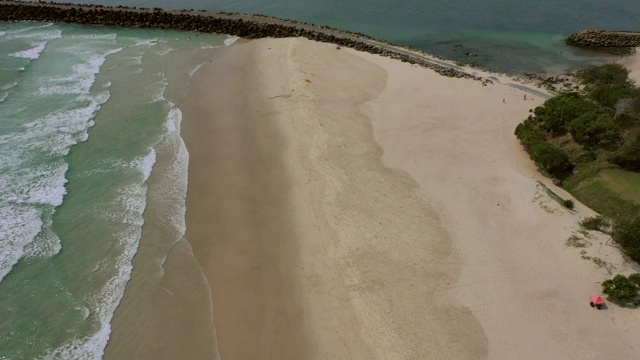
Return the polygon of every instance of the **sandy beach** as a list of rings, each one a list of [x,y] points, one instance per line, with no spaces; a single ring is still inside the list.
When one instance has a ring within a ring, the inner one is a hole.
[[[637,272],[601,234],[591,234],[587,255],[607,261],[605,268],[581,257],[580,249],[565,246],[566,239],[580,231],[579,220],[595,213],[577,202],[574,212],[563,208],[544,191],[543,183],[564,199],[572,197],[539,173],[513,134],[516,125],[544,101],[539,91],[500,75],[470,70],[495,82],[487,87],[477,81],[443,77],[430,70],[375,55],[298,38],[242,41],[224,49],[222,55],[198,70],[182,105],[182,133],[190,154],[186,236],[212,290],[214,319],[220,359],[640,359],[640,312],[612,305],[599,312],[589,306],[590,295],[601,295],[601,282],[612,274]]]

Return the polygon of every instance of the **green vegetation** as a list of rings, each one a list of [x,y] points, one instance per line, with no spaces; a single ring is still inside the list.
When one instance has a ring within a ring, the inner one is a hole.
[[[602,283],[603,291],[611,300],[623,304],[636,303],[638,300],[638,296],[640,292],[640,274],[636,273],[627,277],[620,274],[616,275],[614,278],[606,280]]]
[[[575,235],[572,235],[566,240],[565,245],[569,247],[582,248],[589,246],[591,243],[586,240]]]
[[[515,134],[539,168],[559,181],[563,187],[583,203],[611,219],[611,223],[603,218],[584,219],[583,226],[588,229],[610,232],[614,241],[634,260],[640,262],[640,195],[640,90],[628,77],[628,70],[617,64],[588,67],[575,75],[582,86],[580,92],[562,94],[548,100],[541,106],[534,109],[527,119],[516,127]],[[569,209],[573,209],[573,202],[556,197],[554,198]]]
[[[612,237],[625,251],[631,258],[637,261],[640,259],[640,216],[636,215],[636,216],[619,220],[614,224]]]
[[[550,197],[561,205],[571,210],[573,209],[575,205],[573,201],[569,199],[564,199],[559,196],[550,189],[544,184],[542,182],[538,181],[538,183]]]
[[[588,230],[599,231],[605,233],[609,233],[611,226],[610,222],[605,216],[598,215],[598,216],[586,218],[581,221],[580,225],[584,228]]]
[[[570,199],[566,199],[562,201],[562,205],[568,209],[570,210],[574,209],[575,205],[573,201]]]

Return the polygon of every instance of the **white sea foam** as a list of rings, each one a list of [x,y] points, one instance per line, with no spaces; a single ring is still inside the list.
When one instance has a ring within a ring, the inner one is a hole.
[[[167,120],[165,124],[165,128],[168,133],[172,133],[176,132],[180,133],[180,129],[182,118],[182,113],[180,109],[176,107],[173,103],[169,102],[170,106],[170,109],[167,116]]]
[[[17,82],[12,82],[14,83],[9,83],[4,85],[0,87],[0,91],[1,90],[5,91],[10,89],[16,86],[17,86]]]
[[[103,358],[104,349],[108,341],[111,330],[109,322],[103,325],[98,332],[87,338],[76,339],[68,342],[40,358],[43,360],[59,360],[63,359],[68,360],[76,360],[99,359]]]
[[[137,159],[134,163],[142,173],[144,177],[144,181],[147,181],[150,175],[154,165],[156,161],[156,152],[154,148],[150,148],[149,154],[143,157],[144,158]]]
[[[34,60],[39,58],[47,43],[47,40],[42,42],[31,44],[35,46],[31,48],[30,49],[14,53],[9,55],[9,56],[29,59],[33,59]]]
[[[13,31],[8,31],[5,36],[12,39],[27,39],[48,40],[57,39],[62,37],[62,30],[53,29],[55,30],[44,29],[49,26],[42,26],[40,31],[31,31],[37,27],[31,28],[27,28],[19,30]]]
[[[108,88],[112,86],[112,83],[110,81],[106,82],[103,86],[103,88]]]
[[[186,232],[185,213],[186,215],[186,198],[188,179],[188,172],[189,154],[184,142],[180,136],[176,133],[176,151],[174,160],[167,172],[162,185],[165,187],[166,199],[170,201],[173,206],[173,211],[168,217],[169,222],[178,233],[183,236]],[[177,237],[176,241],[181,240]]]
[[[239,38],[240,37],[234,36],[228,36],[224,41],[225,46],[229,46],[236,42]]]
[[[5,93],[0,93],[0,103],[4,101],[7,98],[8,94],[9,93],[3,92]]]
[[[115,33],[112,33],[108,34],[85,34],[65,35],[66,40],[67,39],[82,40],[116,40],[117,38],[117,34]]]
[[[50,219],[43,224],[42,229],[33,240],[25,246],[23,258],[49,258],[58,253],[61,249],[61,242],[58,236],[53,231],[51,228],[52,224],[52,220]]]
[[[140,56],[134,56],[123,58],[126,60],[130,61],[135,64],[142,64],[143,55],[138,55]]]
[[[207,63],[208,62],[204,62],[204,63],[197,65],[194,69],[189,72],[189,77],[192,77],[199,69],[201,67]]]
[[[138,46],[150,48],[158,44],[158,39],[131,39],[135,42],[129,47],[138,47]]]
[[[111,331],[111,321],[116,309],[122,298],[126,285],[130,278],[132,269],[132,260],[137,251],[141,235],[141,228],[144,223],[143,214],[146,207],[146,198],[147,186],[143,183],[134,183],[119,190],[120,195],[115,201],[119,212],[110,214],[113,219],[118,218],[121,223],[129,225],[115,235],[122,251],[117,258],[106,263],[106,258],[102,263],[97,265],[98,269],[108,266],[116,271],[115,275],[107,281],[105,285],[90,298],[91,309],[95,314],[100,323],[100,330],[88,337],[71,340],[41,358],[47,360],[71,359],[69,360],[101,359]]]
[[[24,125],[26,131],[18,134],[12,134],[4,136],[0,136],[0,144],[18,140],[22,143],[20,146],[27,146],[32,149],[38,149],[52,156],[62,156],[67,155],[71,147],[79,142],[86,141],[88,134],[87,129],[94,125],[94,118],[100,108],[100,105],[105,103],[109,98],[109,92],[105,91],[97,95],[95,99],[89,99],[85,106],[66,111],[60,111],[52,113],[42,118],[35,120]]]
[[[26,169],[18,169],[10,173],[4,172],[0,174],[0,202],[18,204],[33,204],[58,206],[62,204],[63,197],[66,192],[64,185],[67,181],[64,175],[68,168],[67,163],[60,159],[59,160]]]
[[[108,56],[120,52],[124,48],[119,48],[108,51],[104,54],[97,57],[90,58],[84,63],[75,65],[72,67],[74,74],[64,77],[52,77],[46,80],[47,84],[40,87],[34,95],[72,94],[88,94],[95,81],[97,74]]]
[[[12,268],[22,257],[24,253],[24,247],[32,241],[40,231],[43,224],[41,218],[41,211],[34,207],[28,205],[11,203],[4,201],[0,201],[0,282],[10,272]]]
[[[162,76],[162,78],[156,82],[152,84],[151,83],[150,89],[152,89],[150,92],[152,93],[151,100],[153,102],[165,101],[164,95],[164,91],[165,91],[168,84],[168,80],[167,78],[162,75],[164,74],[159,73],[158,75]]]
[[[182,118],[182,112],[173,103],[169,102],[170,107],[165,128],[167,132],[157,147],[162,151],[171,154],[173,158],[165,172],[166,175],[161,178],[159,186],[164,194],[165,205],[171,209],[168,219],[174,229],[178,231],[181,236],[185,235],[186,229],[185,220],[186,206],[185,202],[188,182],[188,172],[189,154],[184,142],[180,135],[180,129]],[[179,241],[178,237],[175,241]]]
[[[104,91],[94,95],[96,96],[92,99],[99,105],[102,105],[106,103],[110,98],[110,92],[108,91]]]
[[[163,56],[168,54],[174,51],[175,49],[170,47],[166,47],[168,48],[163,49],[159,51],[158,51],[157,55],[159,56]]]

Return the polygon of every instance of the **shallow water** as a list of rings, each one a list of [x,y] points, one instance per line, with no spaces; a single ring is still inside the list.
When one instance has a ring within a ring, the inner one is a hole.
[[[225,36],[142,30],[33,23],[0,24],[0,111],[0,168],[0,303],[3,313],[0,321],[0,359],[101,359],[111,332],[111,320],[126,290],[141,297],[153,290],[152,278],[158,284],[163,281],[165,259],[181,240],[185,231],[184,218],[187,180],[188,154],[180,136],[181,113],[176,104],[184,94],[190,74],[224,45]],[[191,300],[206,303],[210,313],[210,293],[203,279],[191,276],[194,292]],[[130,277],[134,265],[141,269],[148,269],[146,289]],[[211,319],[204,316],[202,331],[208,332],[208,343],[215,344]],[[143,330],[141,315],[128,318],[131,330]],[[162,313],[161,307],[146,304],[146,308]],[[145,254],[133,261],[138,249],[145,249]],[[190,274],[199,270],[193,261]]]

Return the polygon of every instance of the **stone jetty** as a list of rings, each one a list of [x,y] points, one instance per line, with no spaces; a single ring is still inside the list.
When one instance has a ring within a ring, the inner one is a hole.
[[[590,30],[583,30],[571,35],[565,40],[566,44],[577,47],[598,48],[623,48],[640,47],[640,32],[630,31],[610,31],[599,29],[592,29]]]

